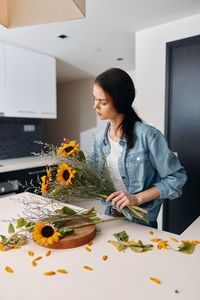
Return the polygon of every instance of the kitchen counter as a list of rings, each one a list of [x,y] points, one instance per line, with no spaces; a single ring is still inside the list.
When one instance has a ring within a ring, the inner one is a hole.
[[[45,166],[53,162],[50,159],[38,156],[27,156],[29,157],[25,157],[9,159],[0,160],[0,173],[8,172],[18,170],[33,168],[43,166]]]
[[[171,236],[181,241],[183,237],[130,222],[121,220],[103,224],[97,226],[97,233],[95,238],[91,247],[92,251],[87,253],[84,246],[71,249],[59,250],[53,250],[49,257],[44,256],[48,249],[37,245],[31,241],[20,249],[4,252],[0,252],[0,281],[2,286],[0,300],[7,300],[13,299],[20,300],[26,300],[44,299],[53,300],[57,299],[80,300],[98,300],[102,299],[107,300],[119,300],[123,299],[130,300],[136,299],[141,300],[151,299],[156,300],[190,300],[199,300],[200,290],[199,280],[200,276],[200,245],[197,245],[193,254],[189,255],[171,250],[159,250],[155,246],[153,250],[143,253],[136,253],[127,248],[124,252],[118,252],[107,240],[114,240],[113,234],[125,230],[128,234],[130,238],[136,241],[140,239],[145,243],[151,243],[150,239],[155,238],[159,238],[170,241]],[[24,205],[22,199],[31,201],[33,203],[37,204],[41,201],[42,197],[27,193],[23,193],[2,199],[0,200],[0,220],[8,220],[14,217],[19,217]],[[187,239],[200,240],[200,217],[188,229]],[[68,270],[68,274],[57,274],[54,276],[43,276],[44,272],[57,270],[58,269],[64,269]],[[32,257],[27,254],[30,250],[35,252],[35,257],[42,256],[43,258],[39,260],[36,267],[31,266]],[[8,223],[0,221],[0,234],[7,234]],[[161,284],[156,284],[149,279],[149,276],[156,277],[161,280]],[[4,269],[7,265],[13,268],[14,273],[7,273]],[[91,266],[94,270],[89,272],[83,268],[84,265]],[[101,260],[103,255],[107,255],[109,258],[105,261]],[[171,241],[170,244],[174,249],[177,244]],[[150,229],[154,234],[150,235]]]

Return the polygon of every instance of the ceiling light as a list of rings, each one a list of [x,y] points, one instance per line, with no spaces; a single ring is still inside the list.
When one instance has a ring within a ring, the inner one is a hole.
[[[31,25],[52,23],[59,22],[76,19],[85,18],[85,0],[53,0],[49,1],[39,0],[4,0],[0,0],[1,5],[0,10],[0,24],[8,28],[22,26],[27,26]]]
[[[58,38],[63,39],[70,37],[64,34],[61,34],[57,36]]]

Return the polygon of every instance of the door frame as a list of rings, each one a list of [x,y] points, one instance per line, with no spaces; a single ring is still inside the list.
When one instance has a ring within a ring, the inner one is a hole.
[[[168,142],[170,148],[171,144],[170,137],[170,119],[171,97],[171,77],[173,61],[172,53],[173,49],[178,48],[184,46],[188,46],[198,44],[200,43],[200,35],[195,35],[197,36],[194,36],[166,43],[166,62],[165,83],[165,113],[164,128],[164,132]],[[168,231],[169,226],[168,222],[168,218],[167,218],[169,210],[169,201],[171,200],[166,199],[163,203],[162,224],[162,229]]]

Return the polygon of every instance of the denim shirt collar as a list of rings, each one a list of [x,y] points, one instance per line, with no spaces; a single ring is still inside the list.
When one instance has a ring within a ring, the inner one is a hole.
[[[108,137],[108,133],[110,126],[110,122],[108,122],[104,131],[103,141],[104,145],[108,145],[109,143]],[[122,146],[125,146],[126,145],[126,141],[125,137],[121,137],[119,140],[119,144]]]

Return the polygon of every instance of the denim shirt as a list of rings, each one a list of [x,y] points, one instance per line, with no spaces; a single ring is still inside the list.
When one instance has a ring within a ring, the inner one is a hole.
[[[176,156],[168,147],[166,140],[162,133],[157,129],[152,126],[136,121],[133,132],[134,138],[134,148],[128,149],[125,138],[120,138],[119,143],[123,149],[118,160],[118,166],[121,177],[129,194],[135,194],[155,186],[160,190],[160,198],[143,204],[140,206],[148,210],[148,214],[144,215],[149,221],[153,223],[156,221],[163,199],[175,199],[182,195],[182,188],[187,179],[186,173]],[[98,169],[101,171],[104,167],[106,162],[106,158],[110,152],[110,145],[108,139],[108,130],[110,126],[109,122],[105,129],[101,131],[96,135],[94,140],[92,156]],[[111,211],[112,203],[102,200],[102,202],[105,206],[105,214],[112,215]],[[120,210],[114,207],[118,211],[123,213],[129,220],[134,221],[133,217],[125,210]]]

